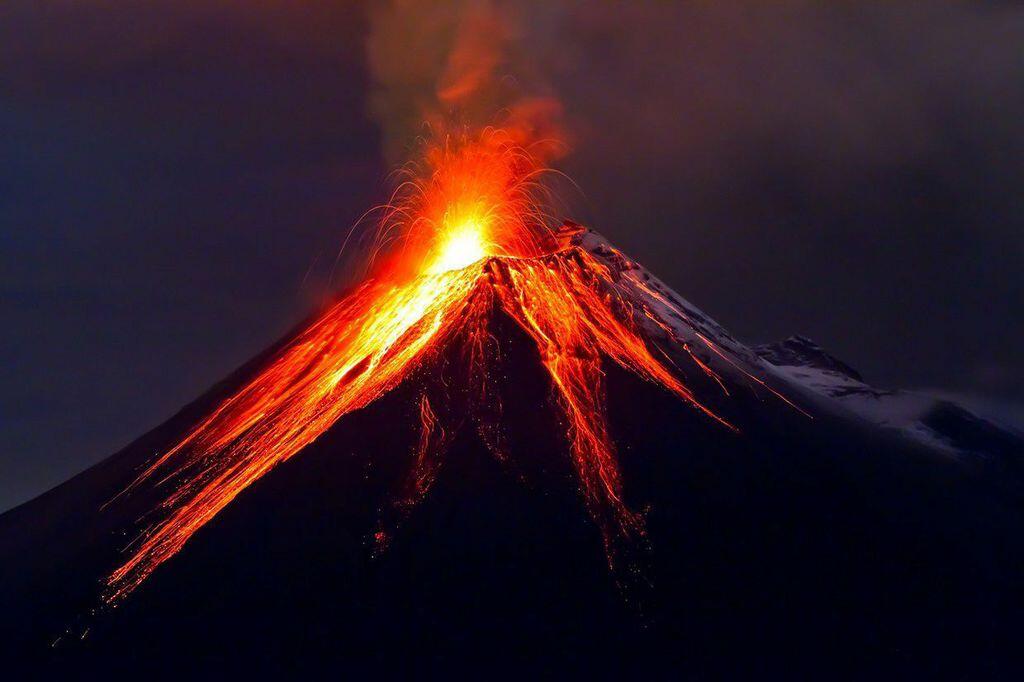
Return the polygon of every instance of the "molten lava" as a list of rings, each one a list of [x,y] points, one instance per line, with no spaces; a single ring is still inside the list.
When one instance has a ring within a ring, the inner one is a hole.
[[[568,242],[545,226],[537,178],[543,170],[531,154],[498,130],[479,137],[438,146],[427,155],[427,167],[403,183],[386,213],[376,246],[382,257],[373,275],[332,306],[274,356],[258,374],[192,428],[183,439],[149,465],[131,487],[150,481],[172,488],[154,514],[157,520],[132,544],[127,560],[108,577],[105,599],[114,603],[133,590],[248,486],[317,439],[344,415],[367,405],[395,387],[457,335],[470,343],[469,372],[482,376],[487,353],[472,351],[486,343],[488,313],[501,310],[533,340],[549,376],[555,400],[568,426],[567,443],[588,510],[601,527],[607,542],[643,533],[642,518],[623,502],[622,483],[606,418],[602,362],[606,358],[668,390],[726,428],[734,428],[699,402],[664,355],[658,358],[639,331],[640,320],[652,320],[670,331],[665,310],[684,315],[641,277],[615,272],[586,250]],[[427,396],[421,398],[421,439],[414,456],[410,502],[427,493],[436,467],[437,450],[448,436]],[[682,348],[713,380],[719,378],[686,347]],[[629,293],[646,291],[646,299]]]

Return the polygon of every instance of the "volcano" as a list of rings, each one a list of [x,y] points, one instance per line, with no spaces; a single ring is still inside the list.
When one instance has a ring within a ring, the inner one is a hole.
[[[525,256],[495,254],[458,229],[409,288],[371,281],[358,286],[159,427],[81,475],[0,517],[1,639],[16,670],[114,676],[314,674],[401,675],[447,672],[488,677],[533,673],[611,676],[998,676],[1018,669],[1024,552],[1020,435],[947,402],[867,386],[857,372],[803,337],[755,348],[744,345],[597,233],[566,222],[544,252]]]

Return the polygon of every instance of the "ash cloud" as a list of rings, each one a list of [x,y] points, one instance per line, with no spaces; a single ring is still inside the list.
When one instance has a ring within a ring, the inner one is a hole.
[[[381,0],[368,4],[370,26],[367,41],[367,63],[372,82],[370,93],[370,111],[381,127],[385,157],[393,163],[403,162],[415,151],[417,140],[460,127],[475,131],[495,124],[520,131],[531,141],[565,141],[561,105],[546,78],[543,65],[526,46],[549,11],[501,0],[456,0],[447,4],[418,0]]]

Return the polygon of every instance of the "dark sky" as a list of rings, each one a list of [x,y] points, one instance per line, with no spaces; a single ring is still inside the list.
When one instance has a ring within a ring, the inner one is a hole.
[[[756,343],[803,332],[857,368],[875,385],[938,389],[1020,405],[1024,393],[1024,49],[1024,6],[1009,2],[723,2],[525,4],[516,48],[531,55],[565,106],[574,152],[561,164],[583,190],[569,199],[574,217],[597,228],[743,339]],[[117,449],[159,422],[275,339],[323,299],[334,254],[355,218],[387,196],[380,132],[366,111],[372,80],[364,54],[368,23],[361,3],[270,0],[79,1],[9,0],[0,6],[0,352],[0,510],[32,497]]]

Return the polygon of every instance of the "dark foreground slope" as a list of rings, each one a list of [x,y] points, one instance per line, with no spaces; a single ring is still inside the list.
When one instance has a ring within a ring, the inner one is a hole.
[[[520,672],[671,677],[821,675],[832,679],[878,675],[1012,677],[1020,660],[1024,516],[1019,495],[1007,481],[851,422],[821,414],[813,420],[742,386],[719,409],[743,428],[738,436],[708,421],[660,390],[609,366],[609,412],[631,506],[646,510],[650,551],[638,550],[643,576],[615,575],[607,567],[600,534],[583,508],[555,410],[545,409],[551,394],[534,347],[505,320],[497,319],[495,334],[504,341],[501,365],[493,373],[501,390],[510,459],[499,463],[468,425],[459,432],[430,494],[400,525],[388,550],[376,555],[372,536],[407,471],[416,436],[416,401],[424,381],[450,370],[455,358],[442,358],[372,406],[346,417],[318,441],[244,492],[118,608],[89,618],[103,575],[115,565],[132,522],[154,500],[144,491],[99,511],[99,505],[130,481],[134,468],[165,447],[247,370],[123,452],[44,496],[0,517],[0,615],[7,670],[91,677],[332,673],[426,674],[443,670],[496,678]]]

